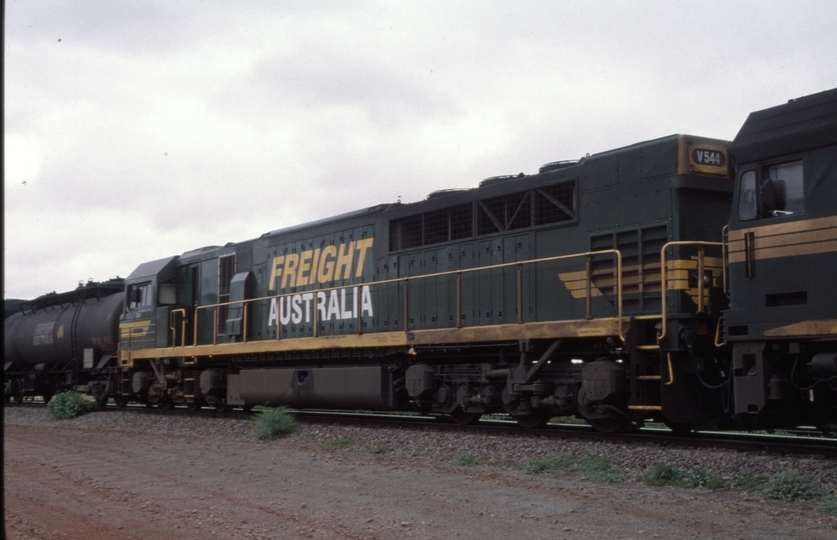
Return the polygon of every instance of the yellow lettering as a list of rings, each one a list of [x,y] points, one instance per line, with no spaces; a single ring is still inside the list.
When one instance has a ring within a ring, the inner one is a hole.
[[[356,270],[355,277],[362,277],[364,268],[364,264],[367,250],[372,247],[374,239],[372,238],[367,238],[357,242],[356,250],[360,251]]]
[[[311,267],[311,271],[309,280],[309,284],[313,285],[318,277],[318,266],[319,258],[321,250],[320,248],[316,248],[313,252]]]
[[[291,287],[295,286],[297,269],[299,265],[299,255],[295,254],[288,254],[285,258],[285,265],[281,288],[283,289],[290,285]],[[288,284],[289,280],[291,284]]]
[[[341,271],[343,269],[343,279],[348,279],[351,275],[351,270],[354,254],[355,241],[345,244],[341,244],[340,248],[338,251],[338,256],[335,270],[334,279],[340,279]]]
[[[319,262],[318,273],[318,281],[322,284],[329,282],[333,279],[334,267],[334,260],[337,254],[336,246],[330,245],[323,248],[321,258]]]
[[[273,260],[273,267],[271,273],[269,284],[269,290],[274,290],[276,287],[276,279],[282,275],[283,271],[283,267],[282,267],[285,257],[283,256],[276,256]]]
[[[312,252],[311,250],[305,250],[301,255],[296,281],[298,286],[304,286],[309,284],[309,275],[306,273],[313,267],[310,263]],[[314,281],[314,276],[310,274],[310,282]]]

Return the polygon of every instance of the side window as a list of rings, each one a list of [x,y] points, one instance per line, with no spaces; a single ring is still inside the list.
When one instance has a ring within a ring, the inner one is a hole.
[[[756,180],[756,173],[753,169],[745,172],[741,176],[738,208],[738,217],[742,220],[751,220],[757,217]]]
[[[129,295],[128,302],[129,310],[132,311],[152,307],[151,286],[150,282],[145,283],[131,285],[129,289]]]
[[[761,189],[762,201],[762,217],[776,217],[804,213],[804,198],[803,169],[801,160],[796,162],[788,163],[767,167]]]

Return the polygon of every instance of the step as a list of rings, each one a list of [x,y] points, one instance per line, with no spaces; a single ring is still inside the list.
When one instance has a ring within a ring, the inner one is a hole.
[[[629,410],[646,411],[662,411],[662,406],[654,405],[629,405],[628,408]]]

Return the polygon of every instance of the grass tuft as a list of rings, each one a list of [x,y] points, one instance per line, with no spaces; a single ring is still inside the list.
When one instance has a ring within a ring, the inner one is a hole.
[[[55,395],[48,405],[49,412],[52,418],[56,420],[65,420],[74,418],[94,411],[98,408],[95,402],[89,400],[83,395],[77,392],[65,392]]]
[[[627,481],[627,472],[614,466],[609,458],[601,456],[578,456],[568,453],[561,453],[553,456],[530,459],[524,467],[524,472],[528,474],[537,474],[561,471],[571,475],[580,475],[593,482],[604,483],[618,483]]]
[[[801,499],[805,500],[814,498],[819,495],[814,482],[806,476],[793,471],[789,471],[777,474],[770,479],[764,491],[765,496],[782,500],[783,501],[792,501],[797,499]]]
[[[480,461],[478,457],[472,454],[466,453],[461,453],[454,456],[451,460],[454,465],[461,466],[473,466],[478,465]]]
[[[256,430],[257,436],[260,440],[275,440],[283,438],[293,432],[298,426],[298,422],[293,416],[288,408],[284,407],[270,408],[257,415],[254,420],[254,425]]]
[[[674,466],[657,463],[650,472],[643,477],[644,482],[651,486],[678,486],[682,485],[684,473],[680,468]]]
[[[323,448],[327,450],[338,450],[350,447],[356,445],[358,441],[357,437],[350,436],[331,441],[323,444]]]
[[[685,487],[692,488],[720,489],[724,487],[724,482],[723,478],[707,471],[701,468],[692,469],[684,475],[683,480]]]
[[[821,513],[833,516],[837,516],[837,496],[833,496],[825,499],[816,509]]]

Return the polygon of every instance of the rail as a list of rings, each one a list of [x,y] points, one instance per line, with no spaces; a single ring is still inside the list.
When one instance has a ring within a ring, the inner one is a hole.
[[[523,270],[525,266],[586,257],[585,271],[586,275],[585,303],[586,319],[592,319],[592,292],[593,286],[592,257],[612,254],[617,261],[613,270],[616,287],[617,316],[619,337],[624,343],[625,339],[623,323],[622,253],[616,249],[604,250],[557,256],[427,274],[348,285],[323,288],[304,292],[312,295],[307,301],[314,301],[312,324],[313,328],[313,337],[319,337],[319,303],[329,291],[358,288],[362,286],[375,287],[390,284],[403,284],[403,331],[410,331],[409,312],[409,295],[411,282],[451,276],[456,276],[456,328],[462,328],[462,276],[468,274],[515,267],[517,320],[517,324],[524,324],[523,315]],[[247,342],[247,322],[250,305],[259,302],[283,299],[300,293],[290,293],[198,306],[194,308],[193,346],[198,344],[199,319],[204,312],[211,311],[214,319],[212,345],[218,345],[218,322],[215,309],[222,306],[241,306],[243,310],[241,334],[242,342]],[[363,334],[361,296],[356,290],[353,299],[353,312],[357,313],[357,334]],[[172,340],[173,347],[186,347],[186,333],[185,310],[178,309],[171,312],[170,329],[175,334],[175,313],[183,311],[183,330],[179,346]],[[281,326],[277,320],[275,340],[281,340]]]

